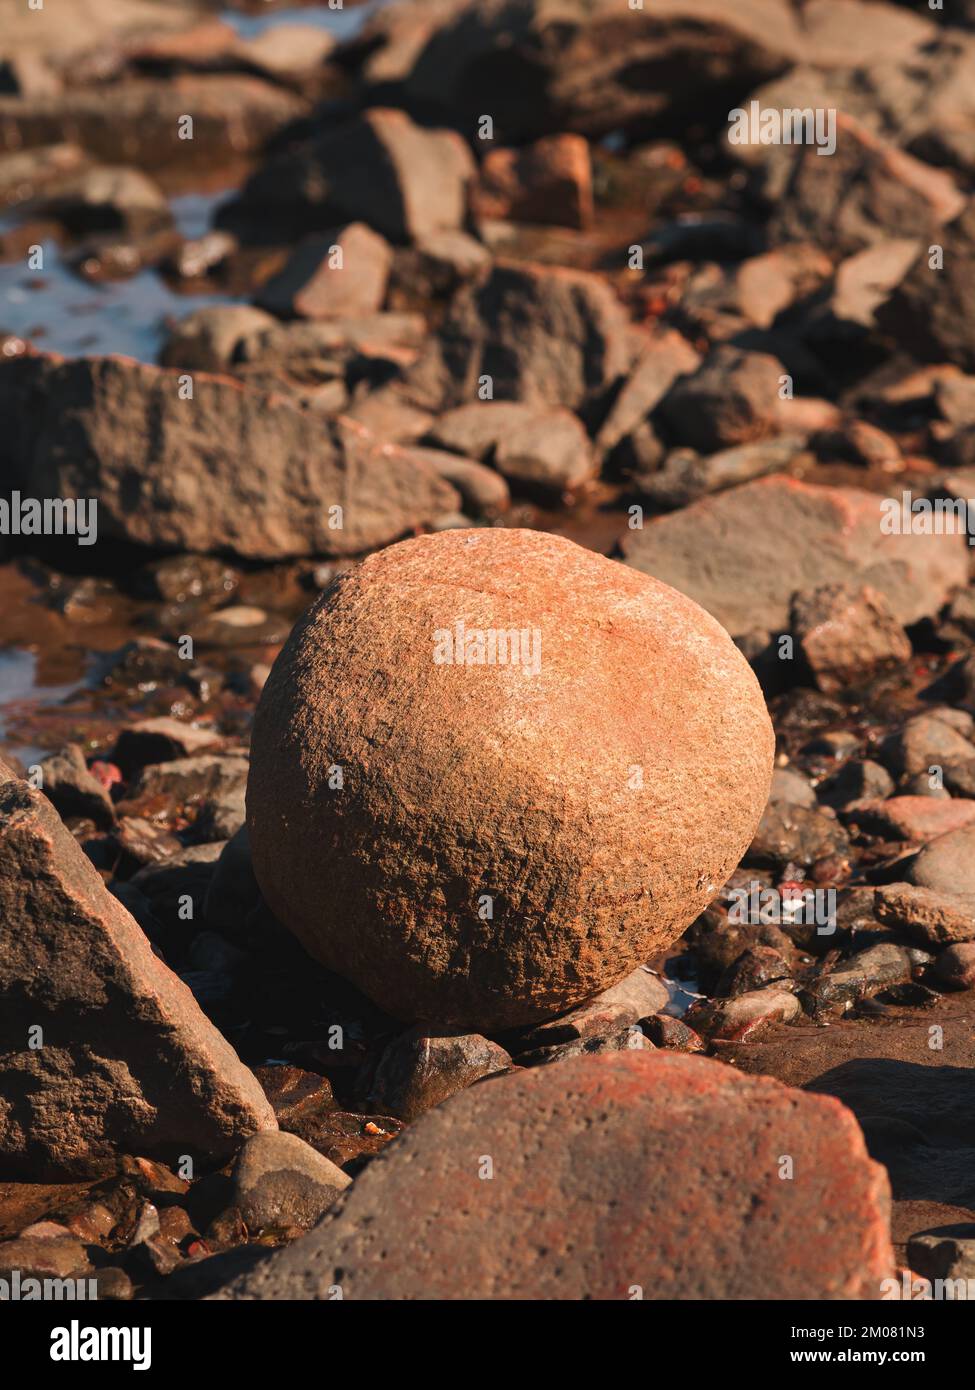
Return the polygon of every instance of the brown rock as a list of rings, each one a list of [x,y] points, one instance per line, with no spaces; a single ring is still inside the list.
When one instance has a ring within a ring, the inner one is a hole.
[[[440,417],[430,431],[430,438],[441,446],[493,464],[496,469],[511,482],[556,491],[571,490],[592,478],[597,468],[586,432],[577,416],[565,409],[543,409],[517,402],[476,401],[456,408]]]
[[[563,539],[524,530],[451,531],[381,552],[336,580],[294,631],[264,688],[253,731],[247,818],[254,870],[269,906],[315,956],[349,978],[394,1016],[484,1030],[524,1024],[564,1009],[608,986],[681,934],[736,865],[768,795],[772,742],[765,706],[751,671],[716,625],[673,592]],[[516,650],[496,635],[525,629]]]
[[[219,733],[212,729],[202,728],[168,716],[163,716],[142,720],[121,730],[117,738],[112,754],[112,761],[117,764],[126,778],[147,765],[172,761],[194,756],[221,743]]]
[[[852,816],[859,828],[888,840],[907,840],[918,843],[925,843],[945,834],[975,822],[975,802],[955,799],[938,799],[922,795],[918,796],[906,795],[891,798],[885,801],[865,801],[857,804]]]
[[[591,224],[593,213],[592,172],[588,142],[579,135],[564,134],[546,137],[529,146],[518,149],[495,149],[488,152],[482,163],[475,210],[483,217],[508,219],[517,222],[549,224],[583,229]]]
[[[668,128],[688,117],[724,119],[729,106],[729,89],[742,94],[795,62],[800,37],[791,9],[777,0],[742,0],[731,9],[719,0],[658,0],[638,11],[610,0],[566,0],[553,8],[543,0],[481,0],[450,7],[415,51],[401,54],[397,68],[405,69],[407,97],[421,106],[443,111],[472,130],[483,112],[493,113],[496,138],[517,143],[554,131],[570,130],[594,136],[660,121]]]
[[[905,876],[910,882],[918,886],[971,898],[975,896],[975,826],[965,826],[938,837],[925,846],[910,864]]]
[[[493,401],[513,401],[578,409],[587,399],[604,391],[626,372],[634,355],[635,341],[624,310],[609,284],[597,274],[570,269],[498,262],[484,282],[463,288],[451,302],[439,335],[407,375],[405,385],[412,401],[422,408],[442,411],[484,399],[485,379],[489,379]]]
[[[15,150],[29,145],[51,144],[69,139],[102,160],[127,163],[155,171],[163,167],[210,167],[230,150],[240,154],[258,151],[275,133],[305,113],[307,103],[278,86],[254,77],[234,75],[189,76],[164,79],[135,79],[113,84],[98,83],[89,87],[70,87],[48,98],[0,96],[0,150]],[[181,120],[187,114],[193,114],[193,139],[180,138]]]
[[[759,439],[778,431],[780,377],[786,372],[784,366],[771,355],[722,346],[716,349],[695,374],[679,378],[660,404],[661,414],[679,442],[707,453]]]
[[[261,306],[283,317],[291,316],[312,319],[371,314],[382,308],[392,261],[392,249],[386,241],[363,223],[356,222],[302,243],[292,254],[281,272],[262,287],[259,297]]]
[[[792,631],[819,688],[827,693],[833,693],[856,682],[864,683],[880,673],[902,666],[912,655],[911,645],[887,598],[869,585],[859,586],[836,584],[797,594],[792,605]]]
[[[942,984],[957,989],[972,989],[975,985],[975,940],[949,946],[939,955],[934,966],[934,973]]]
[[[277,1132],[253,1134],[242,1146],[234,1167],[234,1201],[251,1233],[278,1227],[311,1227],[352,1182],[346,1173],[294,1134]]]
[[[241,555],[267,559],[299,554],[349,555],[380,545],[458,508],[457,492],[433,472],[351,422],[327,420],[276,395],[246,388],[228,379],[200,374],[194,378],[192,400],[182,396],[178,374],[118,358],[65,360],[37,356],[9,363],[0,378],[0,414],[18,424],[0,444],[0,458],[29,483],[29,496],[97,496],[100,533],[148,545],[189,550],[230,549]]]
[[[487,1082],[433,1110],[400,1138],[388,1157],[370,1166],[340,1205],[307,1237],[220,1293],[221,1298],[324,1298],[339,1285],[344,1299],[628,1299],[692,1299],[875,1298],[892,1270],[887,1175],[869,1159],[853,1116],[834,1102],[745,1077],[712,1061],[669,1053],[630,1051],[576,1059]],[[783,1177],[783,1154],[793,1159],[792,1175]]]
[[[460,227],[465,217],[468,184],[474,173],[473,159],[465,142],[454,131],[422,129],[403,111],[374,107],[346,123],[330,123],[307,147],[271,159],[245,186],[241,204],[232,209],[231,216],[252,215],[261,222],[282,222],[303,233],[325,229],[344,219],[365,222],[393,242],[405,242],[436,231]]]
[[[926,239],[910,270],[877,315],[881,327],[916,358],[940,363],[951,362],[967,371],[975,371],[975,352],[971,332],[975,316],[975,279],[972,272],[975,265],[975,210],[970,206],[935,237]],[[939,269],[932,268],[928,246],[933,243],[943,247],[943,263]]]
[[[904,928],[921,941],[934,945],[940,945],[975,940],[975,900],[905,883],[893,883],[882,886],[875,891],[874,910],[877,920],[898,927]]]
[[[776,633],[787,630],[793,594],[829,583],[867,582],[887,597],[898,620],[906,626],[938,611],[952,590],[967,583],[967,548],[962,536],[884,533],[881,498],[858,489],[814,486],[784,476],[773,476],[706,498],[673,515],[658,518],[638,530],[629,530],[620,541],[627,562],[684,592],[719,619],[734,636],[758,629]]]
[[[377,1110],[394,1115],[411,1123],[421,1114],[484,1077],[510,1069],[511,1057],[502,1047],[478,1034],[431,1035],[423,1026],[417,1026],[392,1041],[385,1050],[378,1064],[370,1102]]]
[[[0,984],[5,1001],[0,1027],[0,1162],[10,1174],[29,1172],[34,1180],[111,1171],[120,1151],[170,1159],[187,1153],[200,1161],[228,1156],[244,1135],[275,1126],[274,1115],[255,1079],[198,1008],[188,990],[153,953],[139,926],[110,893],[44,797],[7,775],[0,788]]]

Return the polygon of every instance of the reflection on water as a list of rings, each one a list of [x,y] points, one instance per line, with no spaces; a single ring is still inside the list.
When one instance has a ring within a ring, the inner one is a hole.
[[[22,262],[0,264],[0,331],[36,341],[37,347],[71,356],[80,355],[121,354],[154,363],[165,339],[167,318],[179,319],[194,309],[213,304],[240,302],[223,295],[179,293],[170,288],[155,270],[147,269],[126,280],[96,284],[83,280],[64,264],[55,241],[43,242],[44,271],[29,271]],[[216,206],[227,197],[226,191],[216,194],[195,194],[172,199],[171,207],[179,229],[188,238],[197,238],[211,227]]]
[[[245,15],[230,11],[221,12],[220,18],[245,38],[254,38],[269,29],[289,24],[313,25],[327,29],[341,42],[354,37],[385,0],[367,0],[366,3],[335,8],[326,4],[280,9],[265,15]]]
[[[72,695],[84,684],[83,680],[57,685],[44,686],[36,683],[37,656],[34,652],[13,648],[0,649],[0,741],[4,746],[4,751],[17,756],[26,767],[39,761],[49,750],[36,745],[5,743],[7,728],[15,718],[20,718],[34,709],[58,704]]]

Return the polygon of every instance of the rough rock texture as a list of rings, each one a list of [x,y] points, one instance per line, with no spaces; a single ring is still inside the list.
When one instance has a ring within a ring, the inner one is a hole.
[[[0,989],[4,1002],[0,1025],[0,1165],[7,1173],[39,1181],[113,1170],[119,1151],[171,1159],[187,1153],[198,1161],[228,1158],[242,1137],[277,1124],[257,1080],[200,1011],[188,989],[155,957],[142,930],[110,893],[44,796],[18,781],[0,764]],[[31,1046],[31,1028],[43,1029],[43,1046]]]
[[[329,1287],[341,1286],[343,1298],[446,1299],[628,1299],[638,1285],[645,1299],[872,1298],[891,1271],[888,1183],[883,1170],[868,1159],[858,1126],[843,1106],[749,1078],[705,1059],[642,1051],[581,1058],[487,1082],[423,1117],[360,1177],[349,1194],[311,1235],[220,1292],[223,1298],[329,1298]],[[793,1176],[782,1178],[782,1155],[793,1158]],[[493,1176],[483,1177],[485,1157],[493,1164]]]
[[[0,414],[10,425],[0,445],[0,463],[12,468],[28,496],[97,497],[99,533],[149,545],[190,550],[230,549],[244,556],[267,559],[299,554],[347,555],[387,542],[458,508],[457,492],[430,469],[350,422],[326,420],[281,398],[219,377],[195,376],[192,399],[181,399],[179,374],[119,358],[65,359],[29,356],[8,364],[0,377]]]
[[[275,1227],[311,1227],[352,1182],[347,1174],[293,1133],[271,1132],[253,1135],[242,1146],[234,1167],[234,1201],[251,1233]]]
[[[858,489],[807,484],[781,475],[743,485],[626,533],[620,543],[628,563],[680,589],[709,611],[735,636],[758,629],[787,631],[792,595],[830,583],[867,582],[886,596],[899,622],[908,625],[939,610],[953,589],[967,583],[967,550],[963,535],[884,534],[881,530],[881,498]]]
[[[628,369],[634,353],[634,338],[625,311],[610,285],[597,274],[569,269],[498,262],[485,282],[462,289],[451,303],[440,333],[406,377],[406,390],[416,406],[439,411],[481,400],[484,378],[490,378],[493,400],[565,406],[575,410],[618,380]]]
[[[511,1064],[511,1057],[502,1047],[478,1034],[431,1035],[424,1027],[414,1027],[390,1043],[379,1061],[370,1102],[377,1110],[410,1122],[451,1095],[468,1087],[481,1078],[508,1069]]]
[[[735,868],[767,800],[773,737],[759,688],[743,659],[713,621],[673,591],[560,538],[524,530],[451,531],[388,548],[336,580],[293,631],[264,688],[253,729],[247,822],[256,875],[271,909],[322,962],[349,978],[394,1016],[478,1030],[524,1024],[559,1011],[608,987],[679,935]],[[502,646],[496,664],[450,664],[459,622],[467,634],[456,647],[471,661],[490,653],[490,634],[525,630],[524,665]]]
[[[898,668],[911,658],[911,644],[885,596],[869,585],[826,585],[796,596],[792,607],[792,627],[803,657],[819,688],[825,692],[834,692],[856,682],[862,683],[885,671]]]

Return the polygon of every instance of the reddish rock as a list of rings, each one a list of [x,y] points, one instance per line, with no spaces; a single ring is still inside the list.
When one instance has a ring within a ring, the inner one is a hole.
[[[931,796],[895,796],[885,801],[865,801],[858,803],[852,816],[859,828],[888,840],[906,840],[922,843],[975,822],[975,803],[969,800],[937,799]]]
[[[877,889],[874,898],[874,912],[878,921],[905,929],[923,942],[935,945],[968,941],[975,938],[975,899],[969,899],[906,883],[891,883]]]
[[[878,757],[897,777],[906,778],[929,773],[936,767],[944,768],[947,764],[961,764],[973,758],[973,745],[964,731],[953,726],[943,712],[921,714],[909,719],[903,727],[885,738],[880,746]]]
[[[281,316],[314,319],[371,314],[382,308],[393,255],[388,243],[363,223],[356,222],[311,239],[298,246],[282,270],[260,289],[259,302],[263,307]]]
[[[792,631],[819,688],[828,694],[855,683],[865,683],[880,673],[901,667],[912,655],[911,643],[886,597],[869,585],[828,585],[797,595],[792,604]]]
[[[742,1072],[772,1076],[791,1085],[834,1096],[851,1109],[861,1123],[871,1154],[888,1168],[895,1197],[975,1205],[975,1029],[971,995],[945,995],[928,1009],[889,1009],[884,1016],[867,1019],[830,1019],[829,1027],[776,1024],[757,1041],[723,1046],[721,1054]]]
[[[711,1001],[693,1007],[688,1014],[688,1021],[695,1031],[709,1040],[741,1041],[775,1022],[790,1022],[802,1014],[801,1005],[794,993],[784,988],[772,985],[765,988],[739,994],[733,998]]]
[[[385,1159],[372,1165],[313,1233],[222,1291],[220,1298],[328,1298],[337,1285],[345,1299],[596,1299],[877,1298],[880,1281],[892,1273],[887,1177],[868,1157],[854,1117],[833,1100],[800,1094],[701,1058],[642,1051],[579,1058],[488,1082],[442,1105],[408,1130]]]
[[[221,549],[264,560],[298,554],[347,555],[384,543],[458,509],[458,493],[431,470],[353,423],[326,419],[277,395],[245,387],[230,379],[199,374],[193,378],[193,398],[185,396],[185,379],[177,373],[119,358],[65,359],[32,356],[7,364],[0,378],[0,414],[17,424],[0,443],[0,460],[33,496],[97,497],[99,533],[151,546],[203,551]]]
[[[509,219],[518,222],[550,224],[581,229],[590,226],[593,214],[592,173],[588,141],[578,135],[564,134],[546,137],[524,148],[489,150],[482,163],[475,208],[482,217]]]
[[[112,1171],[119,1153],[137,1153],[169,1159],[189,1154],[198,1163],[228,1157],[245,1135],[275,1126],[274,1115],[255,1078],[199,1010],[189,991],[156,957],[138,925],[110,893],[46,799],[7,773],[0,785],[0,981],[5,1003],[0,1023],[0,1091],[7,1100],[0,1118],[0,1163],[9,1174],[30,1174],[34,1181]]]
[[[253,730],[247,816],[254,870],[269,906],[315,956],[351,980],[395,1017],[487,1031],[537,1021],[607,988],[680,935],[735,867],[754,830],[771,778],[772,736],[765,705],[751,671],[717,625],[671,590],[562,539],[527,530],[450,531],[382,551],[337,579],[293,631],[263,690]],[[504,634],[521,631],[516,649]]]
[[[907,626],[939,610],[954,588],[967,584],[968,549],[961,535],[888,534],[882,528],[882,498],[858,489],[818,486],[779,476],[759,480],[703,500],[623,535],[621,545],[627,562],[686,593],[716,617],[735,636],[759,629],[778,633],[788,628],[792,595],[830,583],[867,582],[886,596],[899,622]]]

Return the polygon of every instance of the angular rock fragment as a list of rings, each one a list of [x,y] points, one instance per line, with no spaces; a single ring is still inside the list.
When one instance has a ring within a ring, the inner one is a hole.
[[[493,112],[496,138],[517,143],[558,130],[597,136],[658,120],[669,126],[685,117],[722,119],[736,96],[792,65],[801,39],[791,10],[777,0],[744,0],[731,9],[715,0],[657,0],[653,7],[637,10],[606,0],[570,0],[554,8],[542,0],[472,0],[438,15],[418,52],[408,50],[399,58],[408,102],[446,112],[473,131],[482,112]]]
[[[328,228],[340,220],[363,221],[393,242],[408,242],[425,234],[461,227],[466,209],[467,187],[475,169],[467,144],[454,131],[419,128],[404,111],[373,107],[347,123],[329,124],[304,148],[274,157],[255,174],[244,188],[241,202],[230,209],[234,219],[252,214],[261,221],[281,224],[303,234]]]
[[[858,489],[822,487],[775,475],[696,502],[679,513],[654,519],[639,530],[629,530],[619,541],[627,562],[689,595],[720,620],[734,636],[759,629],[774,633],[787,630],[793,594],[829,583],[863,581],[884,593],[899,621],[906,626],[938,611],[954,588],[967,584],[967,548],[962,535],[919,535],[882,529],[882,499]]]
[[[660,412],[677,441],[706,453],[748,443],[779,431],[780,380],[785,370],[782,364],[769,354],[748,352],[722,345],[711,354],[696,373],[680,378],[661,402]]]
[[[282,317],[317,319],[371,314],[382,308],[394,253],[386,240],[359,221],[306,241],[297,247],[281,271],[262,287],[258,298],[261,306]]]
[[[905,929],[918,940],[931,945],[942,945],[975,940],[975,897],[964,897],[906,883],[890,883],[875,890],[874,911],[878,921]]]
[[[244,1142],[235,1162],[233,1200],[250,1232],[254,1234],[268,1228],[313,1226],[351,1183],[347,1174],[293,1133],[266,1132],[253,1135]]]
[[[516,222],[551,224],[581,229],[590,225],[593,215],[592,174],[589,147],[585,139],[576,135],[557,135],[544,138],[525,148],[490,150],[482,163],[474,210],[482,217],[509,219]]]
[[[329,1298],[339,1285],[343,1298],[518,1298],[581,1299],[674,1298],[875,1298],[892,1269],[887,1175],[867,1157],[860,1131],[848,1112],[831,1100],[798,1093],[703,1059],[662,1052],[633,1051],[578,1058],[489,1081],[429,1112],[368,1169],[314,1232],[220,1292],[218,1298]],[[782,1178],[782,1155],[794,1159],[790,1180]]]
[[[452,302],[436,339],[406,375],[404,388],[414,405],[440,412],[481,400],[562,406],[574,411],[618,381],[630,366],[637,345],[624,309],[608,283],[598,275],[583,271],[499,262],[483,282],[463,288]]]
[[[803,657],[819,688],[826,693],[833,693],[855,683],[864,683],[881,673],[901,667],[912,655],[911,644],[888,599],[870,585],[834,584],[797,594],[792,603],[792,630]]]
[[[592,478],[596,467],[588,437],[578,417],[565,409],[545,409],[517,402],[493,401],[460,406],[440,417],[430,431],[430,438],[442,447],[491,463],[509,482],[556,491],[569,490]]]
[[[140,928],[103,884],[44,796],[6,774],[0,788],[0,983],[4,1001],[0,1024],[0,1159],[4,1171],[42,1181],[112,1171],[119,1153],[138,1153],[170,1160],[189,1154],[198,1163],[227,1157],[246,1134],[275,1127],[273,1112],[254,1077],[199,1010],[188,991],[155,956]]]
[[[379,1111],[411,1123],[422,1113],[486,1076],[507,1070],[511,1064],[511,1057],[501,1046],[477,1034],[431,1034],[427,1028],[415,1027],[389,1044],[379,1061],[369,1102]]]

